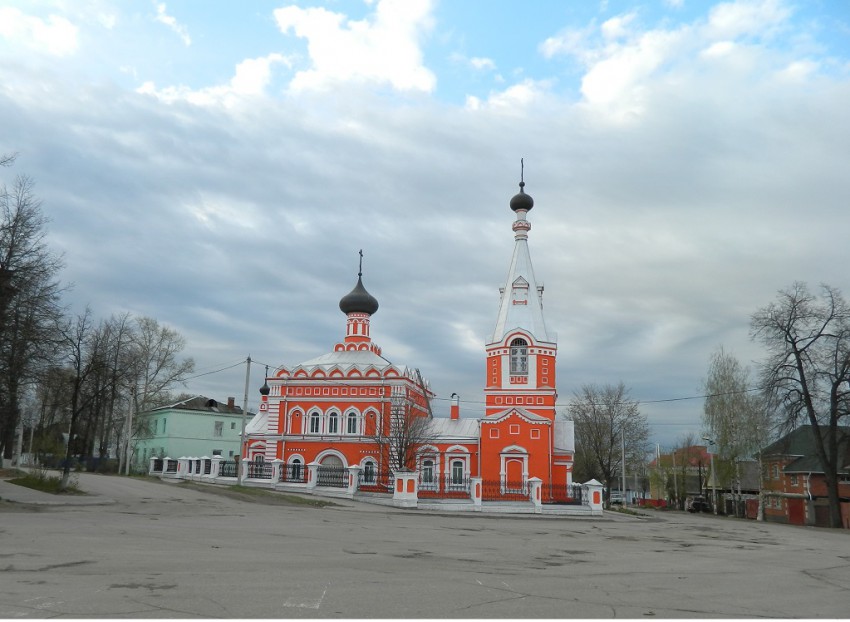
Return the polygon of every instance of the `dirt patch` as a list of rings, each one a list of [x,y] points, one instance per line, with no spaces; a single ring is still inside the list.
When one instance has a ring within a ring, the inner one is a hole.
[[[218,495],[245,502],[267,505],[277,505],[311,507],[318,507],[337,506],[333,502],[311,498],[307,498],[295,495],[280,493],[262,489],[233,486],[222,486],[203,484],[192,482],[182,482],[179,486],[202,492]]]

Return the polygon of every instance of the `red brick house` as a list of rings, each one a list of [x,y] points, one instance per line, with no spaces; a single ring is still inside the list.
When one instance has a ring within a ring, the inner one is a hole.
[[[800,525],[828,526],[828,504],[825,478],[814,448],[815,438],[812,426],[806,425],[798,428],[767,447],[762,451],[763,469],[763,488],[765,499],[765,520]],[[844,426],[838,429],[842,437],[839,442],[839,455],[843,456],[842,467],[839,471],[839,496],[841,501],[842,521],[845,528],[850,528],[850,427]]]

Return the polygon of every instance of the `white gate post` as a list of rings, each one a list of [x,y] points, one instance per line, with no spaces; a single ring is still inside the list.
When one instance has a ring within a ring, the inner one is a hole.
[[[542,513],[542,501],[541,496],[542,484],[542,480],[536,477],[528,478],[528,483],[530,487],[530,498],[534,507],[534,513]]]
[[[473,510],[478,512],[482,511],[483,482],[481,477],[470,477],[470,492],[473,503]]]
[[[315,489],[317,485],[318,475],[318,469],[320,465],[318,462],[312,462],[307,465],[308,470],[307,475],[306,489],[311,490]]]
[[[348,480],[347,497],[353,497],[357,491],[359,487],[359,474],[361,467],[357,465],[353,465],[348,467]]]

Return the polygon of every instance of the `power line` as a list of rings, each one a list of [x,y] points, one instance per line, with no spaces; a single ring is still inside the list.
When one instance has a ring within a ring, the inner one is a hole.
[[[243,360],[234,364],[218,369],[193,376],[185,378],[186,381],[222,372],[236,367],[245,363],[245,361]]]

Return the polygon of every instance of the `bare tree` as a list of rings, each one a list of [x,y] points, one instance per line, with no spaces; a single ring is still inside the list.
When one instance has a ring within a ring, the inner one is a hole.
[[[64,355],[71,373],[69,381],[70,407],[70,418],[65,460],[59,489],[63,490],[68,486],[70,473],[72,456],[79,443],[75,442],[78,428],[77,424],[83,414],[97,397],[97,392],[87,391],[87,384],[98,371],[103,361],[97,356],[92,356],[91,350],[97,347],[98,336],[94,332],[90,308],[86,308],[83,313],[65,323],[59,330],[64,347]]]
[[[143,317],[136,319],[136,326],[133,332],[134,356],[134,367],[133,374],[135,386],[136,412],[143,412],[167,402],[171,391],[176,385],[184,382],[187,376],[194,371],[194,362],[192,358],[180,359],[179,355],[185,347],[186,341],[176,330],[160,325],[154,318]]]
[[[848,415],[850,403],[850,309],[838,290],[822,284],[820,297],[810,293],[805,283],[796,282],[789,289],[778,292],[777,300],[756,312],[751,319],[751,335],[766,346],[769,355],[762,365],[762,383],[769,406],[782,412],[784,428],[790,431],[802,420],[812,427],[815,451],[824,472],[828,498],[830,527],[841,527],[841,517],[838,490],[838,471],[843,466],[839,449],[846,441],[839,422]]]
[[[40,202],[33,197],[33,183],[28,177],[18,176],[11,190],[4,185],[0,186],[0,440],[5,458],[11,457],[14,435],[20,416],[20,402],[27,387],[35,382],[41,371],[52,363],[55,357],[55,326],[61,314],[59,303],[61,288],[55,278],[61,267],[61,260],[49,251],[44,240],[47,221],[40,210]]]
[[[772,423],[761,392],[751,386],[748,369],[721,346],[711,355],[707,377],[703,384],[705,399],[702,423],[707,435],[717,446],[715,464],[723,488],[729,482],[733,490],[737,484],[736,507],[741,501],[740,459],[754,457],[767,444],[772,428]]]
[[[432,417],[422,396],[408,387],[393,387],[388,416],[367,427],[367,436],[378,446],[384,468],[392,470],[415,469],[416,457],[418,449],[433,442],[436,436],[431,427]]]
[[[624,468],[637,468],[645,462],[649,430],[645,415],[641,414],[638,403],[630,398],[623,382],[616,385],[584,385],[579,392],[575,393],[568,407],[568,416],[574,421],[576,440],[576,471],[582,470],[582,478],[597,478],[605,484],[609,499],[611,488],[617,474],[622,474]],[[622,459],[622,445],[625,441],[626,465]]]

